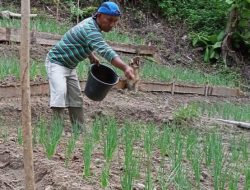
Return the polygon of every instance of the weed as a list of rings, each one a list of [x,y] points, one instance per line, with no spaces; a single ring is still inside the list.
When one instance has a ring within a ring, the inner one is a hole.
[[[144,148],[146,153],[147,159],[146,178],[146,182],[145,189],[149,190],[152,189],[153,189],[152,169],[151,161],[152,157],[152,153],[154,145],[155,127],[155,125],[151,124],[150,123],[147,127],[146,133],[144,137]]]
[[[51,159],[54,154],[55,154],[56,148],[59,143],[63,130],[63,125],[61,120],[53,120],[52,123],[50,131],[48,128],[49,128],[44,121],[41,121],[40,125],[39,136],[39,142],[44,145],[45,150],[49,159]]]
[[[229,183],[229,190],[238,190],[238,186],[239,174],[234,175],[236,176],[232,175],[230,176]]]
[[[99,141],[100,139],[101,132],[102,126],[102,122],[101,118],[95,118],[95,119],[92,125],[92,134],[93,140],[95,143]]]
[[[102,171],[101,176],[101,184],[102,188],[106,188],[108,186],[109,180],[109,166],[105,166]]]
[[[104,146],[104,156],[107,162],[110,162],[112,158],[114,152],[117,146],[118,139],[117,138],[117,126],[116,122],[114,118],[110,118],[107,124],[107,134]]]
[[[246,190],[250,189],[250,164],[245,170],[245,185],[244,190]]]
[[[0,135],[2,136],[0,136],[3,140],[3,142],[7,142],[8,136],[9,136],[9,132],[7,128],[8,127],[1,127],[0,131]]]
[[[24,144],[23,143],[23,137],[22,128],[20,127],[18,127],[17,131],[18,137],[17,138],[19,146],[20,145]]]
[[[93,150],[93,140],[91,136],[88,136],[84,141],[83,149],[83,153],[84,169],[84,175],[85,177],[89,177],[90,175],[90,170],[91,158]]]
[[[179,110],[177,110],[174,114],[174,122],[177,124],[186,125],[190,122],[192,121],[199,116],[199,112],[197,106],[194,104],[189,104],[188,106],[179,108]]]
[[[69,139],[66,147],[65,158],[65,166],[68,167],[69,160],[70,160],[74,151],[76,144],[76,143],[79,138],[80,134],[79,127],[78,128],[77,124],[76,124],[72,126],[73,128],[73,134],[70,139]]]
[[[124,169],[124,173],[122,177],[121,183],[122,185],[122,189],[127,190],[131,190],[133,187],[133,183],[135,175],[136,177],[137,163],[135,158],[133,155],[133,146],[135,139],[135,135],[131,124],[126,123],[124,129],[124,139],[125,153]]]
[[[102,173],[101,181],[102,187],[107,187],[104,185],[108,185],[109,175],[109,168],[112,160],[113,154],[116,148],[117,148],[118,143],[117,134],[118,136],[117,129],[117,124],[115,119],[114,118],[110,118],[107,122],[107,132],[104,144],[104,157],[106,161],[105,164],[105,166]]]

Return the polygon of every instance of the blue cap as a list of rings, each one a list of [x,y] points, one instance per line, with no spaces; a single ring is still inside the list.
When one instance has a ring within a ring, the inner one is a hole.
[[[113,16],[120,16],[121,14],[120,10],[117,4],[113,2],[104,2],[104,4],[103,2],[99,8],[98,7],[97,13],[100,13]]]

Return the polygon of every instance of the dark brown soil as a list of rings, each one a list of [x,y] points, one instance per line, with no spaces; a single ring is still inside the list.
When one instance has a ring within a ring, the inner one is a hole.
[[[249,104],[249,99],[245,98],[240,99],[236,98],[230,98],[206,97],[191,95],[171,95],[167,93],[141,93],[143,92],[134,93],[123,91],[112,90],[102,102],[93,102],[84,95],[84,101],[85,119],[87,124],[91,122],[97,115],[115,116],[119,121],[129,120],[145,122],[153,121],[160,125],[172,118],[173,114],[177,107],[186,105],[192,101],[200,101],[213,102],[224,101],[239,102]],[[101,189],[99,182],[102,168],[104,163],[102,147],[98,146],[95,150],[92,156],[92,163],[91,168],[92,176],[88,179],[82,177],[83,170],[81,140],[77,143],[73,158],[70,162],[69,168],[65,168],[65,152],[66,140],[69,134],[66,132],[57,149],[56,155],[50,160],[47,158],[43,148],[39,145],[34,145],[34,159],[36,187],[37,190],[52,189],[57,190],[66,189],[64,190],[80,189],[84,190],[89,189]],[[4,138],[0,137],[0,189],[23,189],[24,177],[22,148],[17,141],[17,129],[20,125],[21,103],[20,98],[0,99],[0,112],[1,130],[8,130],[8,135]],[[32,98],[32,119],[34,124],[41,115],[48,120],[51,116],[51,112],[48,106],[49,97],[41,97],[37,96]],[[121,189],[120,184],[120,177],[122,173],[121,163],[122,157],[118,154],[112,162],[109,189]],[[221,126],[221,130],[226,136],[231,134],[236,135],[240,135],[247,132],[250,137],[250,132],[234,127],[230,128]],[[210,180],[205,180],[203,185],[209,189],[212,185]],[[159,162],[159,155],[155,154],[153,159],[155,163]],[[199,125],[197,129],[200,131],[209,130]],[[65,109],[66,123],[69,123],[67,112]]]

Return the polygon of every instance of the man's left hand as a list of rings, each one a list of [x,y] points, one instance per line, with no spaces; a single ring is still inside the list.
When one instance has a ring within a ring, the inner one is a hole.
[[[91,64],[95,64],[99,65],[100,64],[100,60],[92,53],[91,53],[88,58],[89,58]]]

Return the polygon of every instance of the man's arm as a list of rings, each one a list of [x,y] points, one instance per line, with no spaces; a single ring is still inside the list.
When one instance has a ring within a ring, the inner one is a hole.
[[[119,56],[115,57],[114,57],[111,62],[111,64],[123,71],[125,75],[128,79],[134,79],[134,72],[133,68],[128,65],[121,60]]]
[[[95,56],[93,52],[91,52],[88,57],[90,61],[91,64],[98,64],[96,65],[100,64],[100,60]]]

